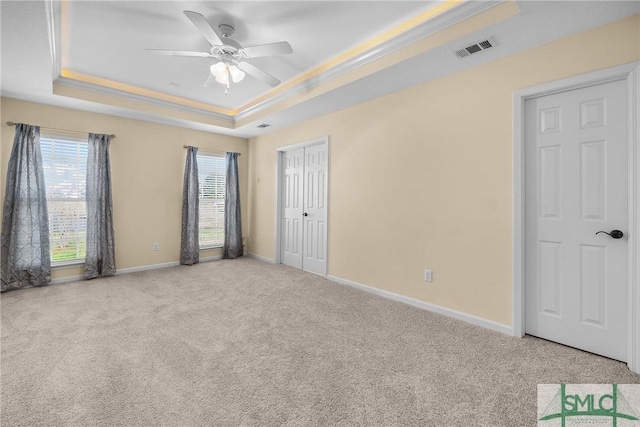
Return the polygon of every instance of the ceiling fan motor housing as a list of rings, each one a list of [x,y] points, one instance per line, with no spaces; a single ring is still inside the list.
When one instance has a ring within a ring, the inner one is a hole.
[[[224,38],[228,38],[233,34],[235,30],[233,26],[226,24],[221,24],[218,26],[218,30],[219,28],[221,34]]]
[[[220,50],[222,52],[220,53],[233,54],[239,51],[242,47],[239,43],[231,39],[227,38],[226,38],[222,40],[223,44],[223,45]]]

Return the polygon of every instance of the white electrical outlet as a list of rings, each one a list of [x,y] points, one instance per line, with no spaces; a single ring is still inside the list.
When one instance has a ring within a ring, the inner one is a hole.
[[[158,251],[159,249],[159,244],[157,243],[153,243],[153,251]]]
[[[428,282],[432,282],[432,271],[428,269],[425,269],[424,272],[424,280]]]

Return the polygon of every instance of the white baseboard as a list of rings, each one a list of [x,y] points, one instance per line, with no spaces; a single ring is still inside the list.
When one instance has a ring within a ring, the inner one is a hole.
[[[122,269],[118,269],[114,275],[119,275],[143,271],[172,267],[181,265],[179,261],[173,261],[171,262],[161,263],[150,265],[141,266]],[[80,275],[81,276],[71,276],[58,278],[51,280],[51,284],[57,284],[71,282],[75,281],[84,280],[84,276]],[[215,255],[217,256],[203,257],[200,258],[200,262],[205,262],[218,260],[222,259],[222,255]]]
[[[327,279],[337,283],[349,286],[393,300],[401,302],[423,309],[470,323],[479,326],[506,334],[513,335],[511,326],[506,325],[476,316],[468,314],[405,296],[359,283],[349,280],[334,276],[328,274]]]
[[[83,280],[84,280],[84,276],[79,275],[77,276],[70,276],[53,279],[51,280],[50,284],[58,284],[72,282]]]
[[[248,257],[253,258],[266,262],[271,263],[275,263],[275,259],[252,253],[245,253],[244,255]]]
[[[137,272],[156,269],[163,268],[171,267],[180,265],[179,261],[172,261],[174,262],[169,262],[150,265],[143,266],[133,267],[122,269],[117,269],[115,275],[119,275]]]
[[[220,260],[222,259],[222,255],[217,255],[213,256],[207,257],[202,257],[200,258],[200,262],[207,262],[211,261]]]

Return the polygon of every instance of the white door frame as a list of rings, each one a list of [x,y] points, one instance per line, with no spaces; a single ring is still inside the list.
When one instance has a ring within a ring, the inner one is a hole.
[[[640,265],[640,239],[636,238],[636,232],[640,230],[640,185],[639,181],[640,151],[638,147],[638,121],[637,114],[640,103],[640,95],[637,84],[640,62],[634,62],[628,64],[539,85],[514,92],[513,107],[513,255],[512,275],[513,283],[513,336],[524,337],[525,329],[525,146],[525,101],[529,99],[608,82],[622,80],[627,81],[628,101],[629,182],[628,187],[629,225],[625,233],[628,237],[628,338],[628,349],[627,364],[632,371],[640,373],[640,289],[638,279],[638,273]]]
[[[323,276],[326,277],[329,270],[329,242],[328,240],[330,223],[329,214],[329,180],[330,158],[330,153],[329,136],[323,137],[277,148],[276,155],[276,195],[275,238],[275,264],[281,264],[281,240],[282,218],[283,209],[282,208],[282,196],[283,172],[282,168],[284,152],[321,144],[326,145],[327,151],[327,172],[325,175],[325,197],[327,209],[327,217],[324,237],[326,244],[326,270]]]

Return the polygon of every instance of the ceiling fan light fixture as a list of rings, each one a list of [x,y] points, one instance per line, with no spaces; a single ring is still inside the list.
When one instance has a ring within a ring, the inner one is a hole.
[[[223,62],[219,62],[209,67],[212,74],[220,84],[228,85],[231,79],[235,84],[243,80],[245,76],[244,72],[234,65],[229,66],[229,65]]]
[[[230,67],[228,67],[228,70],[234,83],[237,83],[243,80],[245,76],[245,73],[239,69],[239,68],[234,65]]]
[[[224,85],[229,85],[229,74],[228,69],[226,64],[222,62],[218,62],[210,67],[211,74],[215,77],[216,81]]]

